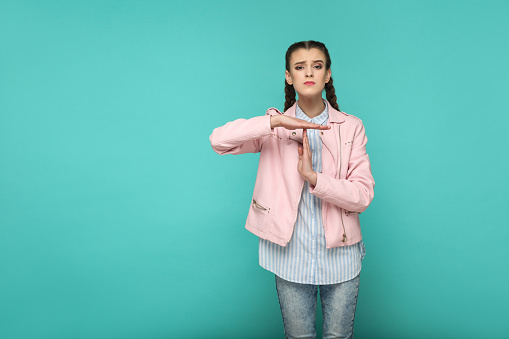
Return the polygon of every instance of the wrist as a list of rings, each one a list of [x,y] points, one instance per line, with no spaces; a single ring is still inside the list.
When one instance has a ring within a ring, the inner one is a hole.
[[[280,127],[280,121],[279,116],[270,116],[270,124],[271,128]]]
[[[309,184],[315,186],[317,181],[317,174],[316,172],[312,172],[312,174],[311,174],[304,180],[308,181]]]

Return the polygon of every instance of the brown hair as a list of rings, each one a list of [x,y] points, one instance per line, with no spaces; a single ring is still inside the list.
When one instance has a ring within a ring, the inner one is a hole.
[[[288,49],[286,53],[285,60],[285,67],[290,73],[290,58],[293,52],[301,48],[304,48],[308,50],[315,48],[321,50],[325,54],[326,60],[326,70],[330,69],[331,61],[329,53],[326,47],[323,43],[316,41],[311,40],[305,41],[297,42],[291,45]],[[291,107],[296,101],[296,92],[293,85],[289,85],[285,78],[285,98],[284,111]],[[325,84],[326,98],[328,100],[332,107],[339,111],[339,107],[337,103],[337,98],[335,94],[335,88],[334,90],[332,75],[329,80],[330,81]]]

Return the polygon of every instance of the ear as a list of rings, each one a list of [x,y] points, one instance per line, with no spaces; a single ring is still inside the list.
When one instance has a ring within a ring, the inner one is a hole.
[[[285,70],[285,77],[287,82],[291,85],[292,85],[292,80],[289,72],[287,71],[289,70]]]
[[[329,68],[326,73],[326,77],[325,82],[328,83],[330,79],[331,75],[331,69]]]

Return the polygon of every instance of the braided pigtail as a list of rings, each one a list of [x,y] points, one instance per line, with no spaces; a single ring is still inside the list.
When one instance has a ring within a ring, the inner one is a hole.
[[[296,93],[295,89],[293,85],[288,84],[288,83],[285,79],[285,98],[284,111],[285,111],[293,105],[296,101]]]
[[[335,89],[333,85],[333,79],[331,75],[329,82],[325,83],[326,99],[328,100],[332,107],[339,111],[339,107],[337,103],[337,98],[335,93]]]

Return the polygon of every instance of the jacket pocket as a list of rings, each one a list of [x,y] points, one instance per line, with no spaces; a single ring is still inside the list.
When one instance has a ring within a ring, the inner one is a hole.
[[[267,213],[271,212],[270,211],[270,207],[269,207],[264,204],[260,204],[257,200],[253,198],[252,201],[252,205],[254,209]]]

